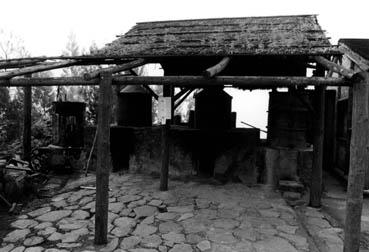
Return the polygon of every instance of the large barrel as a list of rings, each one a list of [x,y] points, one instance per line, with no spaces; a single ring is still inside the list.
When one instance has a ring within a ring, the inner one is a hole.
[[[147,90],[140,86],[136,85],[129,85],[124,88],[118,95],[117,120],[117,124],[120,126],[124,126],[143,127],[152,125],[152,96]]]
[[[309,136],[311,132],[311,114],[306,104],[311,104],[312,99],[308,91],[280,92],[272,91],[274,92],[270,92],[269,100],[268,127],[268,142],[271,147],[303,148],[307,148]]]
[[[84,132],[85,116],[85,112],[86,104],[82,102],[53,102],[53,108],[54,112],[53,119],[53,128],[54,132],[53,136],[55,144],[66,147],[83,147],[84,143]]]
[[[231,116],[232,104],[232,97],[228,94],[221,88],[205,88],[199,93],[195,96],[195,128],[204,129],[227,129],[231,128],[232,124]]]

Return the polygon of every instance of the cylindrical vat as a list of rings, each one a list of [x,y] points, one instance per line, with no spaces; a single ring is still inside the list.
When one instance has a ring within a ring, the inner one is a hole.
[[[222,89],[216,88],[206,88],[195,96],[195,128],[202,129],[227,129],[231,128],[232,123],[231,119],[232,101],[232,97],[228,94]]]
[[[126,126],[143,127],[152,125],[152,96],[147,90],[140,86],[133,86],[128,85],[119,93],[118,97],[117,118],[117,124],[120,126]]]
[[[82,102],[64,102],[53,102],[54,115],[53,116],[54,142],[55,144],[66,147],[83,147],[84,143],[84,134],[85,114],[85,110],[86,104]]]
[[[310,96],[308,91],[280,92],[273,91],[275,92],[270,92],[268,120],[268,142],[270,146],[275,147],[300,148],[306,148],[308,143],[307,139],[311,129],[311,113],[308,108],[309,104],[313,107]]]

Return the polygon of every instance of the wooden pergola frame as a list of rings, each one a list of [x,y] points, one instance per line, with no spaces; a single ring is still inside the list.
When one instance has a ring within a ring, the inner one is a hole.
[[[30,150],[31,142],[31,123],[31,86],[76,86],[99,85],[99,113],[98,126],[99,132],[97,140],[96,199],[95,230],[95,244],[103,244],[107,242],[109,169],[110,157],[109,152],[111,101],[111,85],[161,85],[172,90],[176,87],[184,88],[176,98],[188,94],[195,88],[222,86],[230,86],[245,89],[271,89],[281,87],[299,87],[314,86],[319,99],[315,131],[311,194],[311,206],[317,207],[321,206],[324,122],[325,87],[330,86],[352,86],[353,93],[352,133],[350,151],[350,167],[348,180],[344,251],[348,252],[359,251],[360,229],[365,171],[369,167],[368,152],[369,106],[368,102],[369,88],[369,73],[365,72],[356,73],[320,56],[316,56],[311,59],[329,71],[328,77],[237,76],[217,76],[227,66],[231,59],[230,57],[223,58],[218,64],[205,70],[203,76],[174,76],[152,77],[113,75],[148,63],[145,59],[139,59],[128,61],[124,59],[111,59],[100,57],[96,58],[83,56],[79,57],[65,58],[61,57],[17,59],[0,61],[0,68],[22,68],[6,72],[0,73],[0,86],[6,87],[21,86],[25,88],[24,116],[25,120],[23,144],[25,153]],[[94,64],[117,64],[117,62],[127,62],[121,65],[110,67],[88,74],[82,77],[42,78],[13,78],[37,72],[75,65]],[[164,144],[160,189],[167,190],[168,184],[168,144]],[[164,143],[168,143],[167,139],[168,123],[164,128],[162,136]],[[63,60],[60,62],[47,64],[43,62],[50,59]],[[343,77],[331,78],[333,72],[337,73]],[[173,98],[173,92],[169,93]]]

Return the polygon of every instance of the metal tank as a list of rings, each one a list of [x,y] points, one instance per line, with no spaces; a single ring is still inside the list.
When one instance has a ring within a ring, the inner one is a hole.
[[[118,95],[117,120],[117,124],[120,126],[124,126],[143,127],[152,125],[152,96],[147,90],[140,86],[136,85],[129,85],[124,88],[121,91]]]
[[[232,97],[228,94],[221,88],[204,88],[201,92],[195,95],[195,128],[202,129],[230,129],[232,126],[232,118],[231,114],[232,106]]]

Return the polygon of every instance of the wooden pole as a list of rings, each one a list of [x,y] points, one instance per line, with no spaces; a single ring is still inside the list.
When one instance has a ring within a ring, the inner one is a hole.
[[[160,178],[160,190],[163,191],[167,191],[168,189],[168,183],[169,163],[169,138],[170,124],[171,120],[167,119],[165,125],[163,125],[162,132],[162,164]]]
[[[209,78],[213,77],[222,71],[226,68],[230,61],[230,57],[224,57],[220,62],[213,66],[205,70],[203,74],[204,76]]]
[[[317,63],[321,65],[327,69],[331,71],[339,74],[345,77],[350,78],[356,73],[354,71],[350,69],[346,69],[346,68],[335,63],[321,56],[315,56],[314,58]]]
[[[321,207],[322,182],[323,158],[324,131],[325,111],[325,87],[315,87],[316,109],[316,116],[314,124],[313,153],[313,160],[311,181],[310,194],[310,206],[315,207]]]
[[[100,76],[99,100],[98,119],[97,154],[96,181],[96,202],[95,225],[95,236],[94,240],[96,245],[107,243],[108,211],[108,202],[109,196],[108,192],[109,182],[110,156],[110,123],[112,88],[111,89],[112,75],[110,72],[103,72]]]
[[[356,80],[353,85],[353,99],[352,122],[352,129],[350,149],[350,164],[347,189],[346,212],[345,224],[344,231],[345,235],[344,240],[344,252],[358,252],[360,247],[361,225],[361,220],[363,197],[363,191],[366,171],[369,167],[368,150],[368,135],[369,123],[368,106],[369,84],[369,73],[363,72],[357,75],[361,77],[361,80]]]
[[[29,162],[30,164],[31,158],[31,153],[32,149],[31,140],[31,134],[32,119],[31,115],[32,107],[32,88],[31,86],[27,86],[23,88],[24,94],[23,115],[24,115],[23,122],[23,158],[24,160]]]

